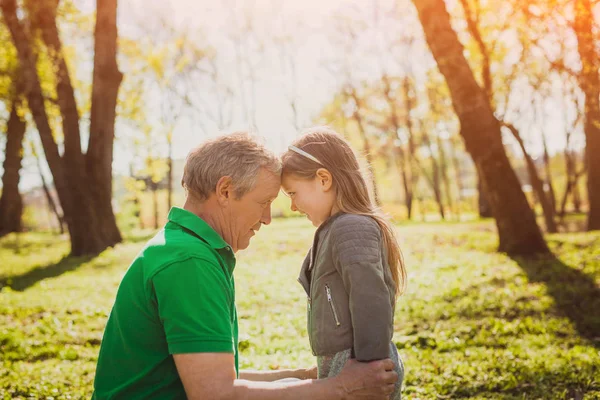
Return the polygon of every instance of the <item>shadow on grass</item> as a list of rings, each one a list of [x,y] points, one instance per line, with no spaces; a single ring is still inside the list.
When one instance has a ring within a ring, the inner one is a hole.
[[[12,233],[0,238],[0,249],[11,251],[16,254],[23,253],[25,254],[37,251],[43,251],[44,249],[54,245],[60,241],[68,241],[67,236],[53,235],[49,234],[42,236],[42,235],[32,238],[25,233]]]
[[[543,256],[536,259],[515,257],[514,259],[525,272],[531,282],[545,283],[549,294],[554,300],[557,312],[571,320],[580,336],[590,341],[595,347],[600,348],[600,289],[591,277],[565,264],[559,259],[554,256]]]
[[[4,287],[9,287],[13,290],[19,291],[23,291],[32,286],[36,283],[44,279],[56,277],[61,275],[67,272],[75,270],[85,263],[94,258],[94,256],[72,257],[66,256],[58,262],[53,264],[49,264],[45,266],[38,267],[23,274],[19,275],[8,276],[0,279],[0,289]]]

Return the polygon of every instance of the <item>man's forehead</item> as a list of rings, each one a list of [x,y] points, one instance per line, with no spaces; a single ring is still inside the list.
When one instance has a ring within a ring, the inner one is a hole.
[[[281,185],[281,178],[279,174],[275,174],[269,171],[262,170],[258,177],[257,187],[258,185],[261,189],[261,190],[266,192],[263,194],[271,194],[272,191],[275,195],[278,193]]]

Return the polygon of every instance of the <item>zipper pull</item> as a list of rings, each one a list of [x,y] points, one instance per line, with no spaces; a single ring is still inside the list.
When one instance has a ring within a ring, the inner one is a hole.
[[[329,286],[327,284],[325,285],[327,297],[330,306],[337,326],[340,326],[341,324],[338,317],[333,300]]]

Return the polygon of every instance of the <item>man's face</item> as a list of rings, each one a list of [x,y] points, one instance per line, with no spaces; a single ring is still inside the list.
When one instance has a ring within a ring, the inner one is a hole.
[[[271,221],[271,204],[278,194],[280,187],[280,177],[265,169],[261,168],[254,188],[245,194],[239,199],[232,199],[230,207],[230,230],[232,243],[230,243],[234,251],[246,249],[248,247],[250,240],[260,228],[262,224],[268,225]]]

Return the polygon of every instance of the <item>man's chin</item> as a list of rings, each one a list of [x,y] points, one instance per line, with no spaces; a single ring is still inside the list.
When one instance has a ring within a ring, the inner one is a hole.
[[[251,237],[250,237],[239,243],[238,244],[238,250],[244,250],[248,248],[249,246]]]

